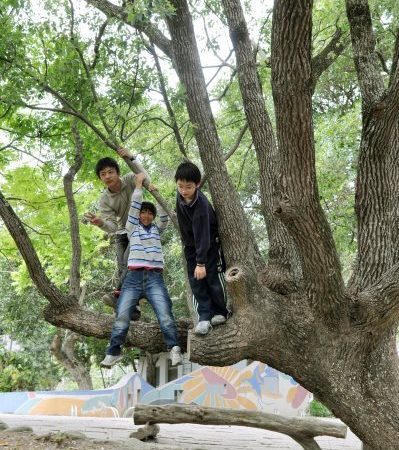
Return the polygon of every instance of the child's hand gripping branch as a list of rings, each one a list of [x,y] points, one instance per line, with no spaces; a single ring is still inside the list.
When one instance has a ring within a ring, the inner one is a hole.
[[[136,174],[135,179],[135,184],[137,188],[142,188],[144,180],[146,179],[146,174],[142,172]]]

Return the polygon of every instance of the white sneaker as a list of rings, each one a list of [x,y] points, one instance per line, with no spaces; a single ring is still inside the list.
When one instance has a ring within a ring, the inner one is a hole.
[[[178,346],[173,346],[170,352],[171,365],[174,366],[181,364],[183,360],[182,359],[181,348]]]
[[[227,319],[225,316],[221,315],[216,315],[214,316],[213,316],[210,322],[212,323],[210,324],[214,326],[219,325],[225,323]]]
[[[121,355],[113,355],[107,354],[103,360],[102,362],[101,360],[100,366],[103,367],[109,368],[111,367],[123,359],[123,356]]]
[[[210,321],[199,321],[197,325],[194,330],[194,333],[198,335],[206,335],[209,331],[211,329],[211,325]]]

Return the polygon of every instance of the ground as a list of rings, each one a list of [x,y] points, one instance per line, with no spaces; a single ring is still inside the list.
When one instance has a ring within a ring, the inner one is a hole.
[[[145,443],[133,438],[123,441],[106,441],[98,439],[89,439],[79,432],[60,432],[50,433],[39,436],[30,431],[28,427],[18,427],[16,428],[11,428],[0,431],[0,449],[15,450],[116,450],[172,450],[180,448],[167,445],[161,445],[149,442]]]
[[[286,435],[262,429],[223,425],[203,425],[186,423],[180,424],[159,424],[160,429],[155,441],[145,443],[129,436],[142,430],[143,426],[134,425],[133,418],[110,418],[67,416],[24,415],[8,414],[0,414],[0,450],[78,450],[218,450],[303,450],[301,446],[292,439]],[[347,439],[341,439],[325,436],[316,438],[322,450],[361,450],[361,442],[349,429]],[[332,420],[338,422],[336,418]]]

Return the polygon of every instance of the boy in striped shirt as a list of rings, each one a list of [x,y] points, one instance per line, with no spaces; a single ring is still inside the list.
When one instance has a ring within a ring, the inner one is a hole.
[[[128,261],[128,272],[124,280],[117,306],[116,316],[111,335],[110,344],[107,350],[107,354],[100,366],[111,367],[122,359],[121,348],[125,341],[132,315],[141,297],[145,297],[153,308],[158,320],[166,345],[170,351],[171,364],[176,365],[182,362],[181,350],[178,341],[177,330],[172,310],[172,304],[163,279],[163,254],[160,239],[160,235],[165,229],[168,223],[168,216],[160,210],[160,225],[155,224],[154,219],[156,215],[155,205],[149,202],[143,202],[143,182],[146,177],[145,173],[139,173],[135,179],[136,187],[132,195],[132,200],[126,225],[130,249]]]

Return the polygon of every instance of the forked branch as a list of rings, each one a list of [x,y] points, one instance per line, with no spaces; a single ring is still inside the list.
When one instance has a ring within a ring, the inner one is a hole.
[[[373,330],[373,334],[379,331],[380,335],[393,326],[398,324],[399,320],[399,262],[382,276],[378,283],[363,291],[356,297],[354,308],[356,315],[356,319],[357,325],[366,330]]]

